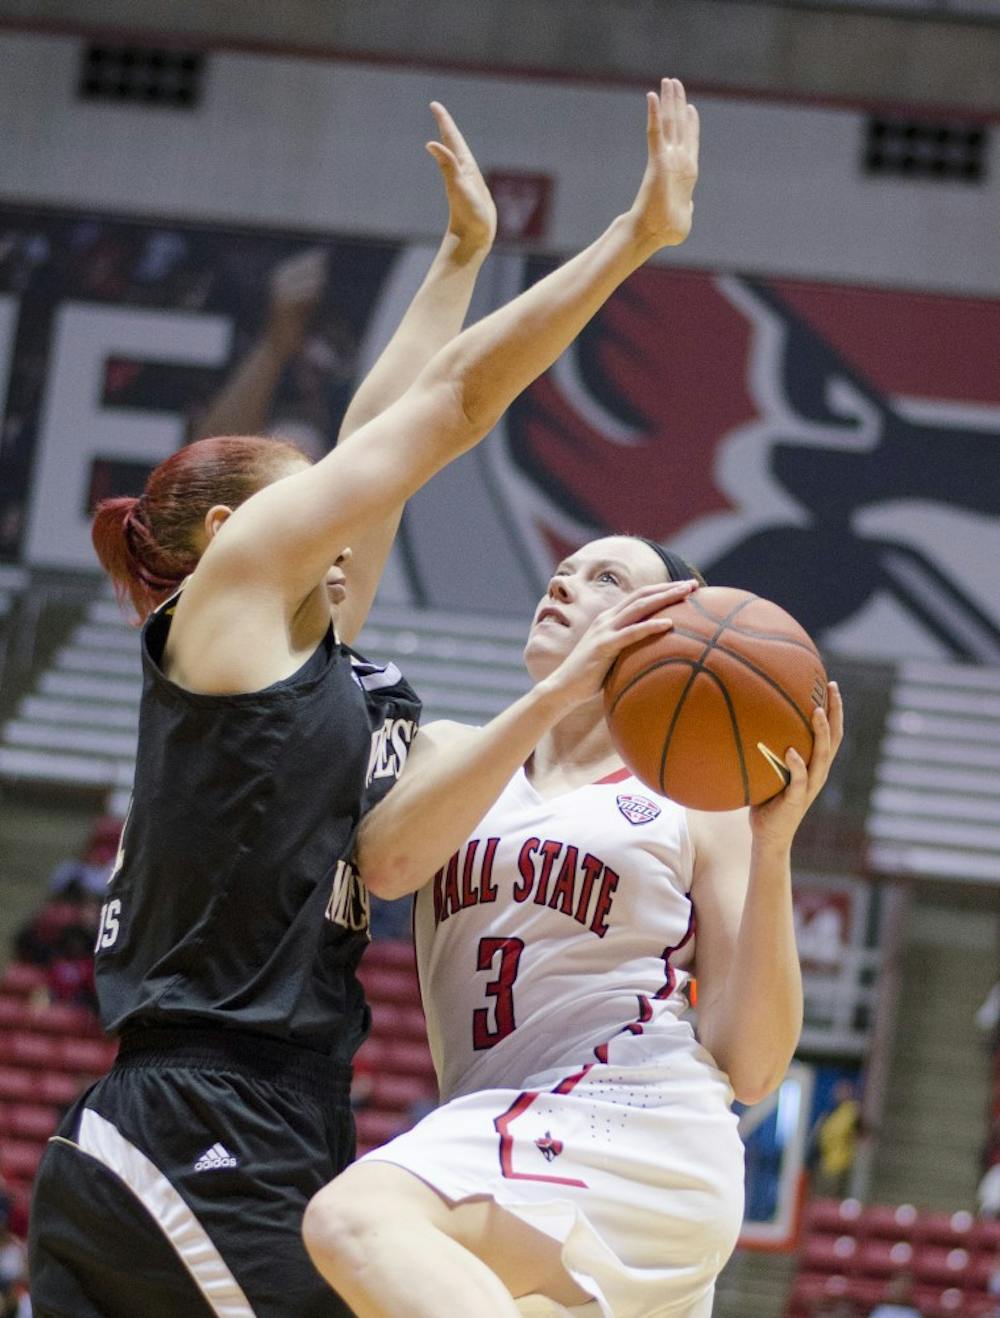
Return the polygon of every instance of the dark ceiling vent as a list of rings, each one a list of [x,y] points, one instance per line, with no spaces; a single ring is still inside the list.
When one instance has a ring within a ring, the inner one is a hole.
[[[988,130],[985,125],[873,116],[868,118],[864,160],[865,171],[873,175],[979,183],[985,176]]]
[[[84,50],[79,83],[79,96],[85,100],[189,109],[198,106],[201,97],[204,56],[202,52],[178,49],[101,43],[88,45]]]

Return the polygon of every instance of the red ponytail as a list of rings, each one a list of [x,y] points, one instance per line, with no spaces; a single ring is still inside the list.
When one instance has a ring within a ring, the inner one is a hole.
[[[193,571],[200,557],[198,532],[208,511],[217,504],[235,508],[267,484],[287,473],[292,461],[309,462],[303,453],[289,442],[260,437],[222,437],[196,441],[175,453],[152,471],[141,499],[122,497],[103,500],[95,509],[91,538],[99,561],[110,576],[119,602],[130,601],[140,621],[175,591],[185,577]]]

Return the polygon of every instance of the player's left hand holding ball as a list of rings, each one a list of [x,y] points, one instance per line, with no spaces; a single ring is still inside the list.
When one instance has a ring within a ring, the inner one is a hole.
[[[798,825],[826,782],[833,761],[843,740],[843,701],[836,682],[830,682],[827,687],[826,709],[816,707],[812,719],[814,745],[808,766],[794,748],[787,751],[785,761],[791,776],[788,785],[777,795],[766,802],[750,809],[750,822],[755,842],[777,847],[790,846]]]

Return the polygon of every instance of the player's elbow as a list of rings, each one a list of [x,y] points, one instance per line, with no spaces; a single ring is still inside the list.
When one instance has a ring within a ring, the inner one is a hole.
[[[369,893],[383,900],[392,900],[411,894],[420,884],[414,880],[412,864],[407,854],[390,845],[386,846],[377,841],[367,842],[362,830],[356,857],[356,863],[363,882]]]
[[[781,1082],[782,1076],[768,1077],[743,1077],[737,1082],[732,1076],[730,1079],[735,1099],[745,1106],[753,1106],[762,1101],[778,1088]]]
[[[463,433],[467,444],[475,443],[491,430],[502,416],[506,400],[497,389],[497,369],[489,369],[459,337],[439,353],[427,372],[449,395],[451,423],[455,430]]]

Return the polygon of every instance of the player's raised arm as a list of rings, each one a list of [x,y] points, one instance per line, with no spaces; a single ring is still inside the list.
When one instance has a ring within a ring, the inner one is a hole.
[[[211,594],[215,603],[230,589],[244,602],[247,579],[252,580],[260,607],[257,619],[246,618],[243,609],[230,609],[227,624],[234,672],[217,680],[239,683],[248,634],[258,635],[266,598],[276,601],[290,623],[316,594],[335,558],[378,520],[384,520],[440,468],[482,439],[518,393],[546,370],[621,283],[656,250],[683,241],[690,228],[698,146],[697,116],[675,80],[665,80],[657,97],[648,104],[647,165],[635,200],[593,244],[502,308],[465,331],[440,350],[401,399],[351,435],[319,463],[266,487],[236,510],[210,544],[177,612],[194,610],[197,596]],[[318,608],[312,630],[318,632]]]
[[[446,108],[437,101],[431,104],[440,139],[426,144],[441,173],[448,205],[447,229],[429,270],[392,337],[355,394],[345,414],[338,437],[340,443],[399,399],[435,354],[460,331],[465,319],[479,270],[490,251],[496,231],[496,209],[475,157]],[[379,521],[352,542],[352,557],[345,571],[349,591],[338,618],[338,632],[343,639],[351,642],[364,624],[404,509],[402,500],[383,521]],[[408,441],[405,433],[399,434],[400,445]]]

